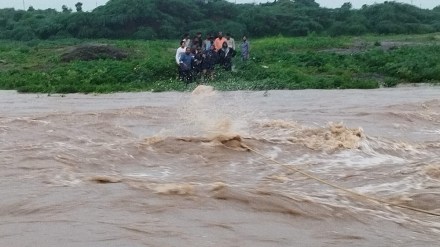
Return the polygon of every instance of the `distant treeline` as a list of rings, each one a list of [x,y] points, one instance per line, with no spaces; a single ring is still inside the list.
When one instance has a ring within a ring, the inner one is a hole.
[[[252,37],[259,37],[279,35],[288,36],[305,36],[312,33],[335,36],[342,35],[358,35],[370,33],[377,34],[415,34],[435,32],[440,32],[440,5],[431,10],[418,8],[412,5],[394,2],[386,2],[382,4],[365,5],[360,9],[352,9],[352,5],[348,2],[335,9],[322,8],[313,0],[280,0],[262,4],[236,4],[221,0],[110,0],[106,5],[98,7],[91,12],[83,12],[81,8],[82,4],[78,2],[74,11],[67,6],[63,6],[61,13],[53,9],[37,10],[31,7],[27,11],[11,9],[0,9],[0,39],[7,39],[27,41],[37,39],[81,38],[140,39],[175,39],[181,37],[183,33],[194,33],[198,31],[205,33],[216,33],[220,31],[228,32],[237,37],[245,34]]]

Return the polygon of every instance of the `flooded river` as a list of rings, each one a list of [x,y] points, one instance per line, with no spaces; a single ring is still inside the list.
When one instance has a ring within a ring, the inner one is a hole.
[[[0,246],[216,246],[408,246],[437,246],[440,241],[440,217],[372,201],[334,188],[298,173],[297,169],[344,188],[393,203],[440,214],[440,87],[425,86],[370,90],[318,90],[251,92],[217,92],[203,85],[190,93],[120,93],[108,95],[53,95],[21,94],[11,91],[0,91]]]

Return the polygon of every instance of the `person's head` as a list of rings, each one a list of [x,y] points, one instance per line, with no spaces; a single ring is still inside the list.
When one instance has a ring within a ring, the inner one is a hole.
[[[223,34],[220,30],[220,32],[218,32],[218,38],[220,38],[220,40],[223,36]]]
[[[196,36],[200,38],[201,36],[202,38],[202,33],[200,32],[198,32],[197,31]]]
[[[181,41],[180,42],[180,47],[183,48],[185,47],[185,41],[183,40]]]
[[[185,51],[185,52],[187,55],[191,54],[191,48],[187,47]]]
[[[211,39],[211,35],[209,34],[207,34],[206,37],[207,40],[210,40]]]
[[[243,41],[244,43],[247,39],[246,35],[245,37],[244,35],[242,39]]]
[[[222,47],[222,48],[226,49],[228,46],[227,42],[223,42]]]
[[[225,36],[228,41],[231,37],[230,33],[226,33],[226,35]]]
[[[212,45],[209,47],[211,48],[209,49],[214,51],[215,50],[215,46],[213,45]]]

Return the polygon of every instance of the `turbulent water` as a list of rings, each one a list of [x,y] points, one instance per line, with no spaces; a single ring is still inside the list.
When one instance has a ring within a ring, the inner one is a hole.
[[[298,169],[347,189],[393,203],[440,214],[440,88],[428,86],[370,90],[327,90],[248,92],[218,92],[201,85],[195,91],[186,93],[121,93],[109,95],[82,95],[50,96],[0,91],[0,246],[307,246],[437,246],[440,241],[440,217],[372,201],[334,188],[298,173]]]

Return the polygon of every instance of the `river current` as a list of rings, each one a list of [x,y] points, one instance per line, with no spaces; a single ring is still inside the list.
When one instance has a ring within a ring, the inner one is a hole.
[[[369,200],[332,187],[298,173],[297,169],[352,191],[396,204],[408,206],[440,214],[440,87],[426,86],[368,90],[318,90],[247,92],[218,92],[207,86],[199,86],[193,92],[139,93],[120,93],[104,95],[80,94],[58,95],[19,94],[13,91],[0,91],[0,246],[241,246],[437,246],[440,242],[440,217]]]

